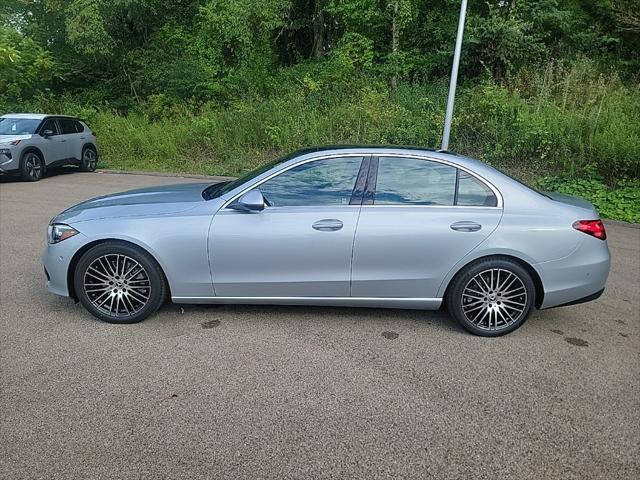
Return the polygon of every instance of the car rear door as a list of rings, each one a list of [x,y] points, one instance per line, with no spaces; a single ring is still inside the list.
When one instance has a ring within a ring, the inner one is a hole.
[[[71,159],[80,160],[81,156],[80,135],[77,131],[75,121],[71,118],[65,117],[61,117],[57,119],[61,129],[61,134],[65,143],[65,159]]]
[[[261,212],[249,213],[223,207],[212,220],[209,236],[210,262],[216,297],[286,297],[348,297],[350,292],[350,276],[353,241],[361,205],[362,188],[355,188],[357,184],[364,186],[369,159],[357,155],[337,158],[314,159],[294,166],[253,186],[260,189],[269,205]]]
[[[502,211],[498,196],[488,185],[470,173],[449,164],[422,158],[388,156],[372,159],[365,196],[354,242],[351,295],[355,297],[410,298],[435,298],[443,279],[453,266],[493,232],[501,219]]]

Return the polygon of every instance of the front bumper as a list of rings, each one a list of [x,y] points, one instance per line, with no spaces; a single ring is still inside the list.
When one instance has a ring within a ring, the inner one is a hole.
[[[0,154],[0,175],[7,174],[11,174],[19,172],[19,160],[13,152],[10,157],[4,154]]]
[[[70,265],[76,252],[86,243],[87,237],[81,233],[56,244],[47,244],[42,256],[42,260],[45,272],[45,285],[47,290],[52,293],[63,296],[69,296],[68,274]]]

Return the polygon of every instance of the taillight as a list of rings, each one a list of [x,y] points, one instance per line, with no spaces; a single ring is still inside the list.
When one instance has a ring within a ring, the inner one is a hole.
[[[605,240],[607,238],[604,223],[600,220],[580,220],[573,223],[573,228],[577,230],[581,231],[601,240]]]

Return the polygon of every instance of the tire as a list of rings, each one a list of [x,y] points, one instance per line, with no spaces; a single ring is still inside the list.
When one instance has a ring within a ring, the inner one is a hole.
[[[41,179],[45,170],[45,165],[41,155],[31,151],[23,154],[20,164],[20,174],[23,181],[35,182]]]
[[[168,291],[167,282],[161,268],[152,256],[140,248],[127,243],[116,241],[110,241],[92,247],[81,256],[74,273],[74,285],[76,294],[80,302],[93,316],[108,323],[123,324],[137,323],[152,315],[165,301]]]
[[[501,258],[487,258],[472,263],[459,272],[452,281],[446,301],[449,313],[468,331],[478,336],[494,337],[504,335],[517,329],[524,323],[532,311],[535,300],[535,285],[529,273],[521,266],[512,260]]]
[[[97,164],[98,159],[96,150],[91,146],[85,146],[82,151],[82,158],[80,164],[80,171],[85,172],[91,172],[95,171]]]

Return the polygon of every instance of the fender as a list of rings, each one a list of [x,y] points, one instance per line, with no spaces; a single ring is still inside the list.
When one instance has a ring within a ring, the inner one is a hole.
[[[160,266],[169,286],[171,292],[172,280],[167,274],[167,269],[165,264],[161,259],[157,252],[149,245],[135,238],[125,235],[115,234],[104,237],[97,236],[89,237],[85,237],[84,241],[75,251],[69,264],[67,273],[68,287],[70,294],[73,290],[72,285],[73,279],[72,272],[77,264],[82,254],[87,250],[87,245],[95,245],[113,240],[126,242],[141,248],[154,258],[154,259]]]
[[[438,291],[438,297],[443,298],[448,286],[455,275],[467,265],[478,259],[485,257],[497,255],[501,255],[513,257],[525,263],[534,270],[539,277],[541,277],[539,268],[536,267],[536,263],[532,258],[521,252],[516,250],[505,248],[492,248],[479,250],[480,245],[466,255],[454,265],[444,278]]]

